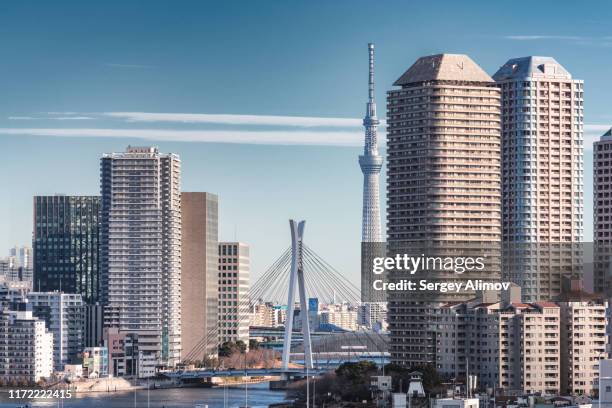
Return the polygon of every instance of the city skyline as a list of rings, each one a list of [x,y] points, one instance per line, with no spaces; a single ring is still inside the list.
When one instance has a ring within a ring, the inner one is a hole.
[[[103,39],[81,34],[86,24],[100,24],[87,17],[66,21],[51,18],[34,28],[38,13],[50,13],[45,5],[36,10],[16,5],[6,6],[4,31],[21,38],[20,47],[2,45],[7,59],[4,67],[5,102],[0,103],[0,150],[13,152],[0,167],[7,174],[19,174],[28,182],[16,183],[0,206],[0,225],[6,226],[0,236],[0,248],[31,243],[31,196],[58,193],[77,195],[99,194],[97,159],[103,152],[123,150],[127,145],[158,145],[161,151],[179,153],[184,163],[182,191],[209,191],[220,195],[220,239],[250,242],[254,279],[288,246],[287,219],[295,215],[309,220],[308,242],[335,266],[357,281],[359,273],[359,236],[362,176],[355,164],[363,138],[360,120],[367,95],[363,86],[367,73],[362,49],[369,41],[377,43],[377,98],[383,100],[393,81],[416,56],[455,51],[469,55],[491,75],[509,58],[531,55],[550,55],[585,83],[585,239],[592,240],[592,141],[604,133],[612,119],[605,106],[610,87],[606,79],[606,51],[612,41],[596,22],[608,19],[610,11],[593,5],[580,16],[558,9],[549,10],[556,18],[537,20],[546,6],[538,5],[527,15],[509,11],[506,23],[497,25],[486,21],[504,11],[500,6],[470,10],[470,17],[450,3],[447,9],[464,17],[461,24],[444,15],[438,29],[427,21],[433,12],[416,6],[398,6],[396,16],[384,15],[377,8],[370,17],[345,4],[326,5],[323,15],[305,7],[300,20],[288,18],[290,10],[278,5],[255,26],[252,21],[235,34],[225,32],[224,42],[208,42],[230,17],[244,22],[252,10],[232,12],[218,5],[219,23],[207,24],[176,9],[170,10],[168,28],[145,38],[126,20],[114,21],[112,28],[123,35]],[[154,2],[142,15],[144,26],[160,21],[167,7]],[[305,25],[321,22],[321,34],[301,39]],[[408,27],[400,17],[409,12],[423,16]],[[94,14],[102,21],[112,16],[110,9],[98,9]],[[136,15],[138,7],[127,6],[126,16]],[[285,91],[299,83],[299,94]],[[228,156],[241,165],[226,166]],[[84,52],[91,45],[101,53]],[[288,185],[291,178],[300,180],[297,186]],[[66,24],[63,31],[54,26],[60,22]],[[45,71],[35,70],[44,60]],[[466,21],[480,21],[470,28]],[[249,31],[253,35],[240,45]],[[418,44],[405,40],[418,37]],[[348,15],[337,25],[339,15]]]

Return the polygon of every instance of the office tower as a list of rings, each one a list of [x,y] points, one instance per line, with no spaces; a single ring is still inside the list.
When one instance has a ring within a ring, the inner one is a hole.
[[[91,304],[99,301],[100,288],[99,275],[99,220],[100,198],[95,196],[77,196],[56,195],[52,196],[34,196],[33,201],[33,215],[34,229],[33,233],[34,279],[33,286],[34,290],[42,292],[60,291],[73,294],[80,294],[85,302]]]
[[[182,229],[182,249],[181,284],[182,318],[181,325],[182,347],[182,359],[201,360],[205,357],[216,356],[218,347],[218,302],[219,298],[218,283],[219,270],[218,239],[218,197],[214,194],[202,192],[181,192]]]
[[[73,362],[82,351],[84,346],[84,305],[80,294],[66,294],[59,292],[30,292],[27,296],[27,300],[32,309],[32,314],[36,317],[45,321],[46,327],[53,335],[53,367],[55,371],[63,371],[64,365]]]
[[[383,163],[383,158],[378,151],[378,145],[377,130],[379,123],[376,112],[376,107],[374,91],[374,44],[368,44],[369,60],[368,93],[368,101],[366,105],[366,114],[363,120],[363,125],[365,129],[365,140],[363,154],[359,156],[359,163],[364,177],[363,188],[361,265],[361,302],[385,301],[384,293],[375,291],[371,288],[375,276],[372,272],[372,259],[378,256],[384,256],[384,249],[382,252],[382,241],[380,207],[379,176]]]
[[[584,239],[583,210],[583,81],[574,79],[570,73],[553,58],[531,56],[509,60],[493,76],[502,91],[502,198],[503,215],[502,230],[504,243],[523,244],[524,253],[517,253],[520,263],[510,271],[510,278],[522,286],[524,300],[551,299],[560,293],[561,275],[580,273],[581,249],[577,246]],[[533,255],[543,251],[544,255]]]
[[[3,351],[0,355],[0,379],[6,383],[26,380],[30,382],[36,382],[45,378],[50,378],[53,372],[53,336],[46,328],[44,320],[34,317],[27,304],[22,303],[14,310],[7,310],[0,312],[0,347]]]
[[[610,262],[612,250],[612,128],[601,136],[600,140],[595,142],[593,146],[593,193],[594,201],[593,205],[594,223],[594,231],[593,242],[595,243],[594,278],[594,289],[596,292],[603,293],[610,295],[612,274],[610,274]]]
[[[234,242],[220,242],[218,247],[219,261],[218,287],[219,291],[218,309],[219,313],[219,343],[242,341],[249,347],[249,338],[250,307],[249,302],[250,268],[249,247],[246,243]]]
[[[180,307],[181,249],[180,170],[180,161],[178,155],[160,153],[156,147],[128,147],[125,152],[104,154],[101,160],[101,226],[100,237],[102,282],[105,326],[118,328],[121,332],[138,334],[141,367],[137,369],[140,376],[154,375],[155,364],[175,365],[180,359],[181,337],[180,331],[181,313]]]
[[[488,256],[485,270],[474,274],[467,272],[461,275],[439,271],[424,271],[429,281],[451,281],[457,279],[497,279],[499,274],[499,244],[501,240],[500,125],[500,92],[491,78],[466,55],[439,54],[420,58],[393,84],[400,89],[389,90],[387,98],[387,243],[389,254],[473,256]],[[464,291],[457,295],[420,292],[394,292],[389,295],[388,315],[391,359],[395,363],[411,366],[435,363],[437,349],[432,319],[441,301],[466,301],[473,295]],[[393,280],[406,277],[391,273],[388,279]],[[437,252],[429,251],[430,244]]]

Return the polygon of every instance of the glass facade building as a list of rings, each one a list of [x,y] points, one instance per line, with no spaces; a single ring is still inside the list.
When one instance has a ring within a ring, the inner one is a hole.
[[[34,268],[33,289],[40,292],[59,291],[72,294],[80,294],[86,303],[93,304],[99,300],[100,287],[99,274],[99,218],[100,196],[75,196],[55,195],[53,196],[35,196],[33,208],[34,226],[33,236]]]

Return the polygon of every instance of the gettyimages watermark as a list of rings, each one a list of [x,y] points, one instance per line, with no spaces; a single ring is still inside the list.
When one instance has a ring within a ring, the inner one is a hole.
[[[554,300],[569,290],[576,290],[575,283],[579,282],[580,290],[595,294],[609,294],[612,280],[612,246],[589,243],[526,243],[472,242],[451,241],[442,243],[362,243],[362,300],[372,302],[394,300],[439,301],[460,301],[475,297],[480,292],[497,292],[501,295],[517,287],[521,290],[523,300],[530,301]]]

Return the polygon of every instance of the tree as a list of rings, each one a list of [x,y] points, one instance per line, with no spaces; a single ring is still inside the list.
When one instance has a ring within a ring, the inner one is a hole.
[[[260,346],[260,342],[255,339],[250,339],[249,342],[249,349],[252,350],[258,350]]]
[[[237,348],[240,353],[245,353],[247,349],[247,345],[241,340],[237,340],[235,344]]]
[[[220,357],[227,357],[231,356],[234,352],[238,351],[238,349],[235,343],[231,342],[227,341],[229,342],[224,342],[219,348],[218,353]]]

